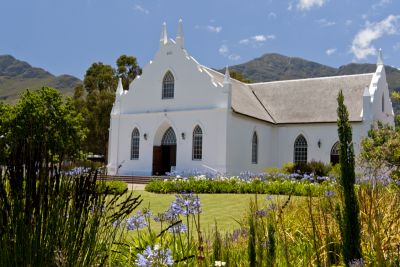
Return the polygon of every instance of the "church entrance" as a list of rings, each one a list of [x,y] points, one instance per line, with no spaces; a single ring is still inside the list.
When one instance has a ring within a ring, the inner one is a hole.
[[[162,138],[161,142],[161,146],[153,146],[153,175],[165,175],[165,173],[170,172],[174,170],[176,165],[176,136],[174,130],[170,126],[165,132]]]

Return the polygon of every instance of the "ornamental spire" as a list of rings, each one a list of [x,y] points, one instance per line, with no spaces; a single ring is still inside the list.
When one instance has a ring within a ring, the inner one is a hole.
[[[160,40],[160,45],[164,45],[167,44],[168,40],[167,31],[166,22],[163,23],[163,24]]]
[[[120,76],[118,83],[117,89],[116,91],[116,95],[119,96],[123,94],[123,89],[124,91],[122,83],[122,79]]]
[[[225,72],[224,79],[223,83],[226,84],[230,84],[231,82],[231,80],[228,66],[226,66],[226,70]]]
[[[184,38],[183,27],[183,23],[182,19],[179,19],[178,25],[178,29],[176,37],[176,42],[182,49],[184,46]]]
[[[384,65],[383,59],[383,55],[381,47],[378,51],[377,65],[379,66],[380,65]]]

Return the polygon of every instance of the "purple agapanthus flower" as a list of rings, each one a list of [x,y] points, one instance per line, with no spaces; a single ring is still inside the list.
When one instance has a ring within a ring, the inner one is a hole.
[[[138,212],[138,214],[134,216],[128,218],[126,222],[127,228],[129,230],[133,230],[140,229],[147,226],[148,225],[145,218],[141,213],[142,212]]]
[[[167,230],[169,231],[167,232],[174,233],[186,233],[187,231],[188,230],[186,225],[182,223],[178,223],[180,224],[175,225]]]
[[[177,195],[175,201],[173,201],[170,207],[170,211],[171,213],[180,214],[186,216],[188,216],[192,214],[196,214],[201,213],[201,206],[199,197],[194,195],[191,193],[187,194],[185,194]]]
[[[349,266],[352,267],[360,267],[364,266],[363,261],[363,260],[361,257],[360,259],[356,259],[351,261],[350,263],[349,261]]]
[[[154,245],[154,248],[150,247],[152,246],[147,246],[143,253],[139,253],[137,254],[137,258],[135,262],[136,266],[141,267],[167,266],[172,266],[174,263],[171,250],[167,249],[163,249],[158,245]]]
[[[336,194],[333,190],[326,190],[325,192],[325,196],[328,198],[334,197]]]
[[[261,218],[266,217],[268,213],[267,212],[265,209],[260,209],[262,210],[258,210],[255,212],[256,218]]]

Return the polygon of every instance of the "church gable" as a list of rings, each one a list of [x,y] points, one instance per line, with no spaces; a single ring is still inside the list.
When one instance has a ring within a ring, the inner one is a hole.
[[[192,57],[187,52],[184,48],[184,41],[181,21],[177,36],[175,40],[167,38],[166,26],[164,23],[162,34],[160,40],[160,48],[151,62],[144,67],[142,76],[138,77],[130,84],[129,91],[125,91],[121,98],[121,112],[126,114],[137,113],[160,112],[178,110],[208,109],[213,108],[226,108],[228,97],[227,92],[223,84],[214,79],[209,70],[201,65]]]

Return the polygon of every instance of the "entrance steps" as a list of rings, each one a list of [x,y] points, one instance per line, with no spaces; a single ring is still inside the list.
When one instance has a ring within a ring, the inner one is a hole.
[[[171,177],[165,176],[119,176],[103,175],[99,175],[99,178],[97,179],[104,181],[110,181],[115,180],[122,181],[127,183],[136,184],[147,184],[152,180],[157,179],[161,180],[168,179]]]

